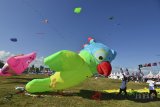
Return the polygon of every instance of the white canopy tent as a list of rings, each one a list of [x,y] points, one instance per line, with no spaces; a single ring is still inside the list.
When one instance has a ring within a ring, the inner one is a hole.
[[[154,76],[154,78],[160,78],[160,70],[159,73]]]
[[[151,70],[149,73],[150,74],[148,74],[142,77],[144,78],[148,78],[149,79],[154,78],[154,76]]]
[[[113,72],[115,73],[111,73],[109,76],[109,78],[114,79],[118,79],[122,80],[123,76],[122,73],[118,72]]]

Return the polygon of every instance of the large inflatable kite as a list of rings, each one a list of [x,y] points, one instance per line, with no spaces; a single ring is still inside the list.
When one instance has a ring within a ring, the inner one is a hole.
[[[0,76],[7,76],[16,75],[20,75],[29,65],[36,57],[36,53],[34,52],[29,54],[23,55],[24,54],[13,56],[9,58],[8,59],[6,63],[2,68],[1,70],[0,68]]]
[[[97,43],[93,41],[95,40],[91,38],[88,38],[89,42],[89,44],[84,45],[84,47],[80,52],[79,54],[76,54],[78,53],[67,50],[63,50],[53,54],[49,56],[44,59],[44,64],[48,66],[49,66],[50,69],[56,71],[55,74],[54,74],[48,78],[42,79],[35,79],[31,81],[28,83],[27,84],[25,88],[28,92],[32,93],[39,92],[45,92],[61,90],[75,86],[82,82],[89,77],[93,76],[98,70],[98,73],[105,76],[109,76],[111,72],[112,68],[110,62],[115,58],[116,54],[116,52],[105,45],[101,43]]]

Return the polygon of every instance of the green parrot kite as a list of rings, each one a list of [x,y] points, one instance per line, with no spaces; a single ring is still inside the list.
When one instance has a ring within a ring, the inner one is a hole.
[[[75,52],[74,52],[67,50],[62,50],[53,54],[49,56],[44,59],[44,64],[48,66],[49,66],[50,69],[56,71],[55,73],[48,78],[40,79],[35,79],[26,84],[26,85],[25,89],[29,92],[31,93],[42,92],[49,92],[66,89],[77,85],[79,84],[89,77],[90,77],[97,73],[98,70],[98,73],[105,76],[109,76],[111,72],[112,68],[110,62],[115,58],[116,54],[116,52],[105,45],[101,43],[96,43],[93,38],[88,38],[89,44],[85,44],[83,49],[78,54]]]

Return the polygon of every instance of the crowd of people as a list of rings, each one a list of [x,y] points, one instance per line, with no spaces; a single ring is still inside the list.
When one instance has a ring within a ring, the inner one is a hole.
[[[130,78],[126,72],[126,75],[121,67],[120,70],[123,76],[122,82],[120,87],[118,95],[120,95],[123,91],[125,94],[126,97],[127,95],[127,90],[126,92],[127,88],[127,83],[129,82]],[[152,94],[154,94],[156,99],[157,97],[157,93],[155,88],[156,82],[152,79],[149,83],[149,96],[150,98]],[[125,70],[128,71],[128,69]],[[141,72],[141,71],[139,68],[140,72]]]

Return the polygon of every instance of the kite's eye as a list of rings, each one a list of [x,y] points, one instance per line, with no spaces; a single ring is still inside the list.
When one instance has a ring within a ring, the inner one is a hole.
[[[29,57],[30,60],[34,60],[34,57]]]
[[[29,64],[30,62],[31,61],[27,61],[26,64]]]
[[[94,54],[94,55],[99,62],[104,61],[107,55],[107,53],[104,49],[101,49],[97,50]]]
[[[99,60],[103,60],[103,57],[101,56],[99,56]]]

